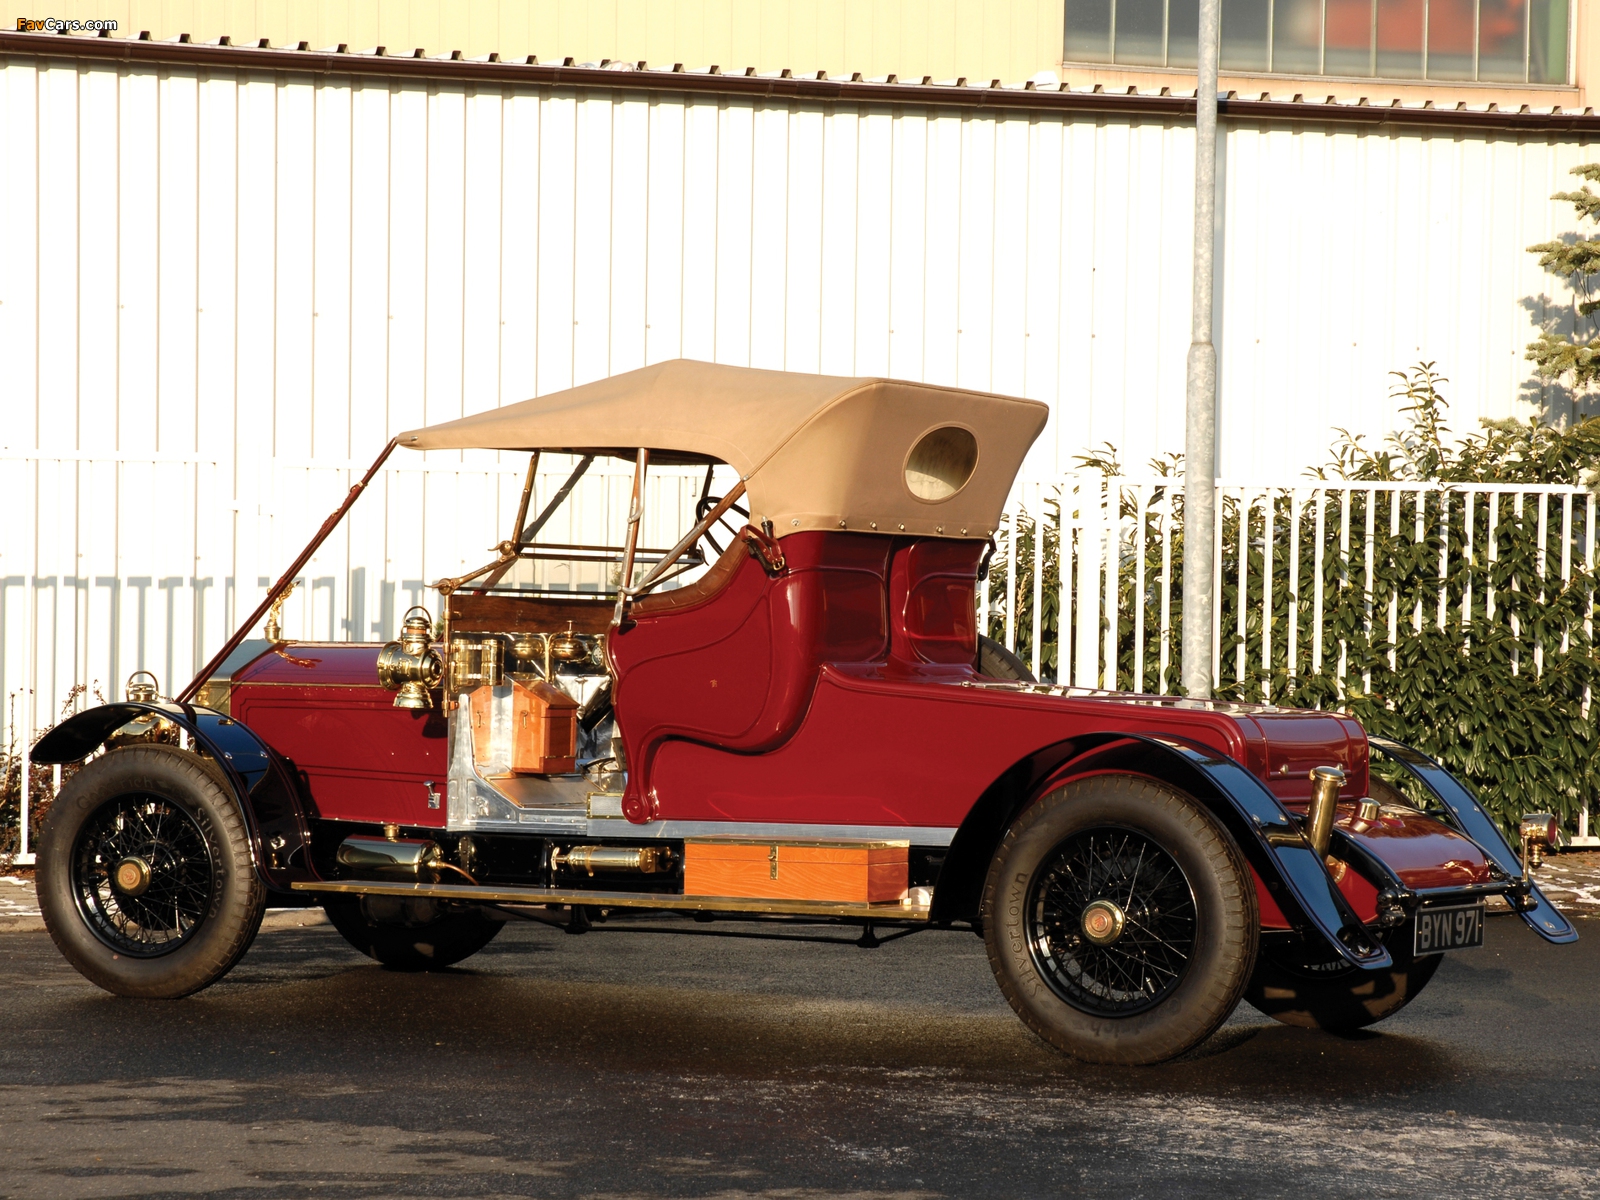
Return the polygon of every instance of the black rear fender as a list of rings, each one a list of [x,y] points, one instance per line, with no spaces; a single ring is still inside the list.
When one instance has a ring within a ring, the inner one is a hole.
[[[1231,758],[1185,744],[1120,733],[1109,733],[1049,746],[1013,766],[985,791],[956,834],[935,887],[934,920],[977,920],[984,878],[995,850],[1018,812],[1064,782],[1096,773],[1140,774],[1164,782],[1203,803],[1229,832],[1292,925],[1307,939],[1325,941],[1334,952],[1354,965],[1369,969],[1386,968],[1392,963],[1386,950],[1368,931],[1343,896],[1323,862],[1302,836],[1298,824],[1260,780]]]
[[[250,835],[252,855],[258,873],[269,888],[286,892],[294,881],[316,878],[309,865],[310,832],[305,801],[291,765],[248,728],[229,717],[206,708],[162,702],[149,703],[128,701],[104,705],[78,713],[50,729],[31,750],[32,761],[49,764],[76,762],[99,750],[114,733],[141,715],[154,714],[178,727],[213,761],[237,801]]]
[[[1527,925],[1546,940],[1559,945],[1577,941],[1578,933],[1569,921],[1550,903],[1530,877],[1525,877],[1518,853],[1506,839],[1498,823],[1486,811],[1470,789],[1429,755],[1391,739],[1369,736],[1369,746],[1404,768],[1434,798],[1438,811],[1455,830],[1475,843],[1505,877],[1515,881],[1509,900]]]

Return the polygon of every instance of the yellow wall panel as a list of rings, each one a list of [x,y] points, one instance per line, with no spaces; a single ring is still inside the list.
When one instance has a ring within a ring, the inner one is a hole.
[[[432,56],[458,50],[470,58],[497,52],[508,61],[534,54],[542,61],[616,59],[696,67],[716,63],[726,71],[791,69],[797,74],[860,72],[864,76],[1000,78],[1012,82],[1055,67],[1060,57],[1061,0],[606,0],[154,0],[86,0],[58,6],[62,16],[118,20],[121,38],[147,30],[158,40],[188,33],[194,41],[213,41],[226,34],[237,44],[253,44],[263,37],[278,46],[307,42],[313,49],[344,43],[354,51],[381,44],[400,56],[420,47]]]

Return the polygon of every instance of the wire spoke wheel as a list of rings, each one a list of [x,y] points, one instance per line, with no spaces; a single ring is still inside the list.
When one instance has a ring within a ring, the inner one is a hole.
[[[1064,782],[1025,807],[1013,820],[991,859],[981,910],[986,947],[1000,990],[1028,1027],[1055,1047],[1087,1062],[1158,1063],[1184,1053],[1209,1037],[1236,1007],[1255,962],[1259,922],[1251,873],[1227,830],[1194,798],[1148,776],[1102,773]]]
[[[1129,1016],[1154,1007],[1179,986],[1188,968],[1197,931],[1194,894],[1179,864],[1149,837],[1131,830],[1103,827],[1079,832],[1062,843],[1039,871],[1029,901],[1029,943],[1039,974],[1064,1001],[1085,1012],[1107,1016]]]
[[[196,934],[210,910],[216,890],[216,873],[206,838],[193,817],[174,802],[155,794],[118,795],[101,806],[83,826],[74,846],[72,868],[74,896],[82,916],[97,937],[118,952],[136,957],[151,957],[172,952]]]
[[[41,829],[37,884],[41,911],[53,941],[72,965],[95,984],[117,995],[154,999],[187,996],[219,980],[248,949],[260,926],[267,899],[266,885],[257,871],[242,807],[221,768],[191,752],[160,744],[118,747],[88,761],[61,790]]]

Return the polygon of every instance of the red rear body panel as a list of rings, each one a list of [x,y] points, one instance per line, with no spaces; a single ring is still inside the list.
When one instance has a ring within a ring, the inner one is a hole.
[[[1308,800],[1310,766],[1336,763],[1346,770],[1351,794],[1366,794],[1368,745],[1358,723],[1336,714],[1135,696],[1029,694],[976,687],[975,571],[980,543],[807,532],[783,539],[789,570],[771,579],[748,557],[723,589],[693,608],[640,617],[611,639],[620,725],[631,764],[626,810],[634,820],[665,819],[958,826],[981,793],[1008,767],[1044,747],[1090,734],[1117,732],[1178,737],[1233,757],[1261,776],[1287,802]]]

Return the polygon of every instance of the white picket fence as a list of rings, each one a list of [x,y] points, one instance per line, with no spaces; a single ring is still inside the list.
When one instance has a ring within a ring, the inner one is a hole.
[[[1540,553],[1537,575],[1514,585],[1535,591],[1595,564],[1597,495],[1579,486],[1326,481],[1310,479],[1278,487],[1218,481],[1216,511],[1244,514],[1236,529],[1250,544],[1224,546],[1224,520],[1215,525],[1213,595],[1235,586],[1244,601],[1232,607],[1232,630],[1224,630],[1224,604],[1213,605],[1213,686],[1249,681],[1274,660],[1273,612],[1285,607],[1289,616],[1284,654],[1289,677],[1323,670],[1323,620],[1329,605],[1324,571],[1333,553],[1348,584],[1374,596],[1375,526],[1382,515],[1392,537],[1408,532],[1417,544],[1440,535],[1436,601],[1429,615],[1419,603],[1403,615],[1394,596],[1383,613],[1368,604],[1365,629],[1395,639],[1405,618],[1418,633],[1429,616],[1443,629],[1447,612],[1458,606],[1462,620],[1497,614],[1495,585],[1470,574],[1453,593],[1448,581],[1461,562],[1495,561],[1495,542],[1476,543],[1478,528],[1492,536],[1504,518],[1536,518]],[[1173,626],[1182,601],[1174,585],[1174,509],[1183,495],[1182,477],[1115,477],[1089,470],[1018,482],[1008,507],[995,561],[1008,562],[1009,538],[1020,516],[1049,531],[1020,555],[1021,570],[1002,572],[1004,599],[980,595],[980,619],[986,628],[998,625],[1010,650],[1024,641],[1035,676],[1080,687],[1167,695],[1176,685],[1179,653]],[[1040,555],[1051,534],[1065,547],[1055,594],[1066,638],[1053,641],[1042,628],[1046,597]],[[1118,624],[1130,620],[1134,631],[1132,668],[1118,662]],[[1452,542],[1448,515],[1466,517],[1466,537]],[[1251,610],[1260,615],[1260,642],[1244,640]],[[1275,591],[1275,565],[1287,566],[1288,594]],[[1300,579],[1303,548],[1313,557],[1308,579]],[[1016,596],[1018,576],[1029,579],[1032,597]],[[1025,608],[1032,618],[1027,629],[1018,629],[1015,616]],[[1123,581],[1132,582],[1132,601],[1123,612]],[[1237,634],[1231,654],[1222,651],[1225,632]],[[1060,654],[1055,672],[1044,665],[1050,649]],[[1341,657],[1334,673],[1343,682],[1347,665]],[[1536,670],[1543,660],[1536,646],[1529,653]],[[1261,680],[1270,701],[1270,678]]]
[[[184,682],[249,610],[366,464],[271,460],[254,478],[238,471],[235,497],[217,495],[218,465],[193,455],[6,454],[0,469],[0,501],[15,518],[0,528],[0,694],[5,702],[0,749],[24,757],[32,739],[66,712],[119,695],[126,674],[154,669],[166,691]],[[1307,479],[1278,486],[1218,483],[1218,512],[1242,512],[1245,547],[1223,545],[1219,520],[1214,587],[1236,589],[1243,603],[1217,606],[1212,633],[1217,686],[1257,679],[1271,700],[1269,665],[1283,663],[1289,678],[1323,671],[1327,653],[1342,687],[1347,678],[1344,647],[1324,637],[1329,555],[1336,556],[1338,586],[1364,589],[1366,631],[1396,635],[1453,611],[1495,619],[1503,607],[1486,579],[1454,569],[1495,553],[1473,539],[1509,517],[1537,519],[1540,554],[1536,576],[1512,584],[1534,593],[1595,563],[1597,496],[1581,487],[1338,482]],[[980,619],[1025,654],[1037,678],[1089,688],[1166,694],[1179,677],[1173,507],[1183,492],[1179,479],[1115,477],[1089,470],[1018,481],[998,540],[996,596],[980,595]],[[525,459],[428,457],[388,465],[347,522],[311,563],[283,615],[289,637],[378,641],[392,635],[407,604],[428,601],[427,581],[476,567],[509,525],[520,495]],[[1402,613],[1397,599],[1374,603],[1374,526],[1421,541],[1440,533],[1437,596]],[[629,468],[597,465],[546,540],[574,541],[617,536],[626,513]],[[644,544],[668,545],[690,522],[704,476],[682,469],[653,472]],[[530,512],[536,512],[568,477],[568,459],[543,462]],[[1066,549],[1048,598],[1040,551],[1056,539]],[[1033,544],[1010,570],[1010,533],[1033,521]],[[1451,541],[1446,514],[1467,515],[1466,536]],[[1059,607],[1059,637],[1044,628],[1047,599]],[[1283,645],[1274,645],[1274,611],[1287,613]],[[1119,659],[1119,639],[1132,632],[1132,658]],[[1532,647],[1529,667],[1542,669],[1544,648]],[[1312,569],[1301,578],[1301,561],[1308,550]],[[1260,632],[1246,638],[1252,614]]]
[[[1407,627],[1419,634],[1429,620],[1442,631],[1449,615],[1507,621],[1515,637],[1519,619],[1496,594],[1508,586],[1540,597],[1596,563],[1597,495],[1581,486],[1328,481],[1307,479],[1278,487],[1218,481],[1212,638],[1214,688],[1245,683],[1271,702],[1273,667],[1283,668],[1290,682],[1331,669],[1340,696],[1349,688],[1371,691],[1370,669],[1350,680],[1347,643],[1324,635],[1336,588],[1358,588],[1364,601],[1362,633],[1395,644]],[[1182,477],[1114,477],[1090,470],[1017,482],[998,540],[992,589],[979,592],[980,626],[999,636],[1044,681],[1100,690],[1168,694],[1178,685],[1180,588],[1174,571],[1175,508],[1182,502]],[[1380,521],[1390,537],[1438,549],[1437,587],[1402,610],[1398,595],[1375,587]],[[1495,582],[1487,570],[1497,559],[1496,531],[1510,518],[1531,528],[1539,548],[1533,576]],[[1583,811],[1569,837],[1574,845],[1600,845]],[[1533,642],[1521,669],[1543,670],[1546,646]],[[1059,615],[1053,636],[1043,615],[1052,601]],[[1043,555],[1056,563],[1055,579],[1047,586]],[[1589,599],[1583,626],[1592,635],[1594,600]],[[1018,541],[1018,569],[1011,570],[1011,542]],[[1223,603],[1225,589],[1235,589],[1239,601]],[[1563,637],[1556,652],[1567,652],[1571,639]],[[1119,653],[1131,634],[1131,656]]]

